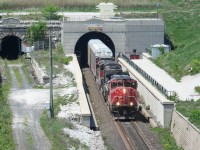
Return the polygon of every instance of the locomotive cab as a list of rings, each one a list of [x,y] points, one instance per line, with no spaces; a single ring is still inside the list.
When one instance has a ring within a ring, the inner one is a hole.
[[[138,108],[138,101],[139,95],[136,89],[137,89],[137,82],[131,78],[127,75],[112,75],[111,78],[108,83],[108,102],[109,108],[112,114],[116,117],[128,117],[126,116],[130,117],[134,115]]]

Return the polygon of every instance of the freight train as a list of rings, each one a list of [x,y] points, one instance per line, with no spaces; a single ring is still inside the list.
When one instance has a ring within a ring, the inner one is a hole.
[[[138,110],[138,104],[139,94],[137,90],[137,81],[133,79],[126,73],[122,71],[122,67],[116,62],[112,52],[101,40],[97,39],[91,39],[88,43],[88,64],[93,74],[97,84],[108,106],[111,113],[114,117],[115,119],[130,118],[135,118],[135,116]]]

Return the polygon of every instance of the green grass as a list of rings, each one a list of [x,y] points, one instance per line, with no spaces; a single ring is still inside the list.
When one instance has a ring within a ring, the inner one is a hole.
[[[196,101],[188,101],[180,102],[176,103],[176,108],[178,112],[179,112],[189,119],[189,121],[193,124],[198,128],[200,129],[200,99]]]
[[[25,60],[24,58],[24,66],[23,64],[22,68],[25,73],[26,78],[29,84],[32,84],[34,79],[33,80],[32,72],[33,72],[30,60]]]
[[[161,144],[163,145],[164,149],[165,150],[183,150],[183,149],[178,147],[176,144],[175,140],[171,134],[169,129],[157,128],[159,127],[155,128],[152,129],[154,133],[155,132],[157,134]]]
[[[19,88],[22,88],[23,84],[22,79],[22,77],[19,71],[18,67],[14,66],[13,69],[14,73],[16,77]]]
[[[28,128],[28,124],[29,124],[27,116],[24,118],[24,120],[23,124],[25,128],[25,132],[26,138],[28,142],[28,149],[33,149],[33,139],[34,141],[33,136],[31,132],[30,128]]]
[[[11,85],[11,77],[9,73],[9,71],[7,65],[5,65],[6,69],[6,75],[7,79],[5,83],[2,84],[4,85],[0,85],[0,149],[5,150],[3,149],[14,150],[15,148],[15,144],[13,138],[12,121],[12,113],[9,104],[8,99],[8,95],[10,91]],[[2,61],[1,61],[1,63],[6,63]]]

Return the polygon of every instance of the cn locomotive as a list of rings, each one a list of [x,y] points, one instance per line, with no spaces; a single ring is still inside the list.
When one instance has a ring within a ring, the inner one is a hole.
[[[137,90],[137,81],[131,78],[127,73],[123,72],[121,67],[115,60],[112,52],[103,42],[98,39],[91,39],[88,43],[88,64],[95,78],[97,84],[107,104],[112,115],[113,115],[115,119],[118,118],[131,117],[135,117],[135,115],[138,110],[138,104],[139,94]]]

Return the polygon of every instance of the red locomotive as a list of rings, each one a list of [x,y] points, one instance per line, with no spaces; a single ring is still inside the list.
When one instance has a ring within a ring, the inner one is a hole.
[[[137,81],[131,78],[128,74],[123,72],[121,66],[117,63],[113,57],[112,51],[101,41],[97,39],[93,39],[88,42],[88,64],[91,69],[97,83],[101,92],[105,99],[109,107],[110,111],[113,116],[117,118],[126,117],[134,117],[134,116],[138,110],[138,102],[139,94],[137,90]]]

